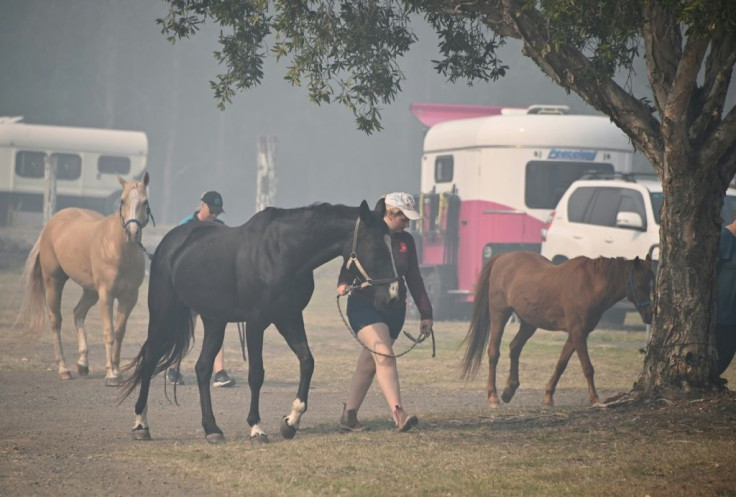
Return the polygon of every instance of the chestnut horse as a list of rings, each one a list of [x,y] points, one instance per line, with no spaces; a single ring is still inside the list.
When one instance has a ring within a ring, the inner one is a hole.
[[[83,293],[74,310],[74,320],[78,336],[78,350],[77,371],[81,377],[89,374],[87,338],[84,323],[88,311],[99,299],[106,351],[106,386],[120,385],[120,351],[129,316],[137,301],[139,288],[143,280],[145,268],[144,251],[141,241],[142,231],[151,216],[148,203],[147,188],[149,177],[147,171],[141,181],[127,182],[118,176],[122,189],[119,211],[106,217],[95,211],[77,208],[63,209],[54,215],[45,226],[27,258],[24,273],[24,294],[18,321],[25,323],[28,329],[38,332],[45,326],[45,313],[49,318],[60,379],[71,379],[71,373],[66,364],[61,341],[61,301],[64,285],[70,278],[82,287]],[[116,298],[118,302],[116,323],[113,329],[113,305]]]
[[[645,323],[651,323],[650,289],[653,279],[650,255],[646,260],[602,257],[595,259],[578,257],[555,266],[542,256],[529,252],[512,252],[495,256],[483,267],[477,283],[472,320],[464,343],[468,344],[463,360],[463,376],[467,378],[477,373],[487,342],[489,361],[488,400],[490,407],[497,408],[499,404],[496,388],[496,370],[499,357],[499,348],[505,325],[514,312],[520,320],[520,328],[510,345],[510,372],[506,387],[501,398],[508,404],[519,386],[519,357],[525,344],[538,328],[567,331],[569,335],[552,376],[546,387],[543,404],[553,406],[553,396],[557,383],[574,351],[578,354],[586,380],[591,404],[600,404],[594,383],[594,370],[587,350],[587,338],[596,326],[604,312],[624,297],[633,303]]]

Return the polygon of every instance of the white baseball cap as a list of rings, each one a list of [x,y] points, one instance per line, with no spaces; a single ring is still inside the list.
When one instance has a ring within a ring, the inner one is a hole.
[[[416,220],[422,217],[416,209],[414,198],[410,194],[403,192],[394,192],[386,195],[385,200],[385,204],[400,209],[407,218],[411,220]]]

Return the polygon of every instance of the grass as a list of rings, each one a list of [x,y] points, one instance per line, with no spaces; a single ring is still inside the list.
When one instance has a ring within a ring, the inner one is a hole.
[[[220,496],[340,495],[363,496],[388,495],[609,496],[736,495],[736,439],[733,434],[734,403],[719,407],[685,405],[676,411],[650,405],[642,408],[589,409],[585,382],[577,359],[573,358],[559,384],[555,408],[541,408],[542,394],[567,335],[539,330],[523,350],[520,369],[522,384],[513,402],[493,412],[485,406],[486,359],[477,378],[461,382],[459,365],[467,322],[436,322],[437,358],[431,358],[429,343],[422,344],[399,362],[405,400],[421,417],[420,425],[408,434],[396,434],[375,384],[362,412],[362,421],[371,425],[371,431],[346,435],[335,432],[335,415],[308,411],[308,419],[294,440],[287,441],[275,436],[271,444],[254,448],[244,434],[228,434],[228,444],[210,447],[200,438],[157,440],[141,449],[112,450],[108,455],[112,467],[130,460],[147,461],[153,471],[195,481]],[[317,271],[317,291],[304,316],[316,365],[312,383],[314,396],[342,397],[359,349],[336,313],[334,292],[338,263],[333,261]],[[623,330],[595,330],[588,342],[601,398],[629,390],[641,371],[646,332],[643,327],[630,326]],[[49,332],[29,339],[11,328],[20,302],[19,270],[0,274],[0,333],[0,369],[54,368]],[[268,329],[264,353],[267,376],[264,392],[284,387],[293,392],[299,379],[296,359],[274,329]],[[126,344],[136,350],[145,338],[147,286],[145,282],[129,324]],[[70,283],[64,298],[64,346],[68,352],[77,350],[70,312],[80,292]],[[241,350],[233,324],[226,337],[227,367],[241,378],[247,377],[247,365],[238,359]],[[88,316],[90,348],[98,350],[102,340],[97,307]],[[503,387],[508,369],[508,344],[516,328],[510,327],[504,338],[499,371],[499,390]],[[196,349],[184,360],[183,369],[191,372],[198,353]],[[736,379],[733,365],[725,375],[732,385]],[[415,333],[418,322],[407,322],[406,328]],[[101,364],[105,357],[90,357],[91,364]],[[397,344],[397,351],[409,345],[405,339]],[[72,364],[76,356],[67,352],[67,360]],[[201,343],[201,322],[197,332]]]

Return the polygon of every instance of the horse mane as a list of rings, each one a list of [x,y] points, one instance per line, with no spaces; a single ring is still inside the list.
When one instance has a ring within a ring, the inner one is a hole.
[[[292,208],[269,207],[260,212],[269,219],[269,223],[282,219],[299,219],[305,222],[304,227],[310,231],[321,231],[326,227],[330,226],[334,221],[334,214],[337,210],[339,217],[349,217],[356,208],[347,206],[340,204],[332,204],[325,202],[317,202],[307,206]]]
[[[592,260],[592,264],[595,271],[603,276],[604,279],[608,281],[617,281],[627,274],[622,269],[628,269],[629,264],[629,260],[623,257],[610,258],[608,257],[599,257]]]

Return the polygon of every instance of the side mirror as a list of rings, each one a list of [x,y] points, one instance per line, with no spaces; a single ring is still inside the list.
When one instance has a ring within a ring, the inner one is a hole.
[[[616,225],[618,228],[639,230],[641,231],[645,231],[644,223],[642,218],[639,213],[627,211],[622,211],[617,214],[616,221]]]

